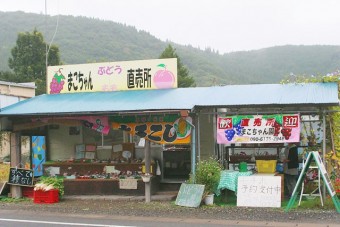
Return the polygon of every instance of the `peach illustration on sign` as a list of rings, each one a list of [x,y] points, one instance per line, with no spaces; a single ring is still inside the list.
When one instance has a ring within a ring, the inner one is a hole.
[[[172,72],[166,69],[166,68],[165,64],[159,64],[158,67],[162,67],[163,69],[157,71],[154,76],[153,79],[155,86],[160,89],[168,88],[172,88],[175,82],[175,78]]]

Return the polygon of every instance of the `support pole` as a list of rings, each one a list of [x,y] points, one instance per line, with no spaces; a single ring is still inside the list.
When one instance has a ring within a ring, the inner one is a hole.
[[[10,136],[10,147],[11,167],[14,167],[21,168],[21,140],[20,133],[18,132],[12,132]],[[12,185],[10,186],[11,196],[13,198],[20,198],[22,197],[22,193],[21,186],[16,185]]]
[[[191,170],[192,178],[194,182],[192,183],[197,183],[195,182],[196,166],[196,133],[195,126],[189,121],[184,118],[187,123],[191,126],[191,152]]]
[[[150,142],[149,140],[145,140],[145,145],[144,149],[145,157],[145,175],[151,175],[150,171],[151,169],[151,157]],[[145,182],[145,201],[146,203],[150,203],[151,201],[151,183],[152,179],[151,178],[149,182]]]
[[[327,169],[325,157],[326,153],[326,114],[324,110],[323,112],[323,141],[322,156],[322,160],[326,168]],[[323,201],[325,201],[326,197],[326,185],[324,181],[323,185],[322,196]]]

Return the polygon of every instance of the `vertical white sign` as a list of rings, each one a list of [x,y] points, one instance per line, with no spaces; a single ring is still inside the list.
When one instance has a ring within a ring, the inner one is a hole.
[[[260,207],[281,207],[281,176],[265,176],[261,175],[257,176],[252,174],[251,176],[242,176],[238,177],[237,202],[237,206]]]

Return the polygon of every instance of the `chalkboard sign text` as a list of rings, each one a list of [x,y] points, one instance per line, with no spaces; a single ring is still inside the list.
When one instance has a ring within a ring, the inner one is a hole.
[[[30,169],[14,168],[11,167],[10,170],[8,184],[18,185],[29,186],[33,185],[33,176],[34,178],[33,170]]]
[[[204,190],[205,185],[193,184],[188,184],[182,183],[178,194],[176,200],[175,204],[177,205],[189,207],[197,207],[200,205],[202,198]]]

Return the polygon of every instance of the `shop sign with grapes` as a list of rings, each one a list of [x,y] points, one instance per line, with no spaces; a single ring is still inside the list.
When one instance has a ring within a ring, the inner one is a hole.
[[[84,92],[108,92],[126,90],[164,89],[173,88],[177,87],[177,58],[171,58],[169,59],[155,59],[132,61],[110,62],[83,64],[54,66],[49,66],[47,70],[47,94],[71,93]]]
[[[299,114],[277,114],[275,115],[242,115],[234,116],[218,117],[217,124],[217,143],[221,144],[240,143],[275,143],[300,142],[300,118]]]

